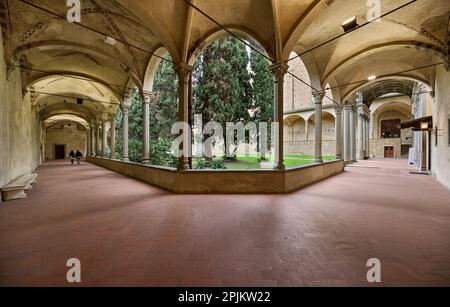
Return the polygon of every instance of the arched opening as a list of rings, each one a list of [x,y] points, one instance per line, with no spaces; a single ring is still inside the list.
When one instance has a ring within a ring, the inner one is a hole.
[[[306,123],[304,119],[302,117],[294,115],[295,116],[288,116],[284,121],[284,140],[285,144],[300,142],[304,141],[306,137]]]
[[[284,127],[285,155],[285,162],[288,167],[296,167],[305,164],[313,163],[315,159],[315,107],[314,103],[311,76],[314,78],[314,73],[309,71],[306,64],[303,61],[296,53],[291,53],[290,58],[294,59],[289,62],[289,73],[285,76],[284,95],[284,110],[286,119]],[[336,142],[333,93],[327,84],[322,104],[323,111],[322,124],[322,149],[325,160],[334,159],[336,152]],[[301,137],[293,140],[294,134],[292,120],[287,120],[294,117],[303,119],[304,131],[301,132]]]
[[[149,103],[149,128],[150,146],[149,164],[154,166],[177,167],[177,159],[173,156],[171,147],[174,137],[171,133],[171,129],[178,119],[178,77],[176,72],[170,55],[165,48],[160,48],[155,52],[157,56],[152,58],[148,66],[144,84],[144,89],[142,94],[137,88],[132,89],[130,103],[128,107],[128,150],[129,160],[133,162],[142,163],[144,156],[144,129],[143,120],[145,115],[143,107],[143,99],[148,99]],[[119,157],[123,155],[123,113],[120,109],[116,117],[116,124],[118,128],[116,147],[116,152]]]
[[[322,111],[322,147],[323,159],[326,161],[335,159],[336,149],[336,133],[335,128],[336,122],[334,114],[329,111]],[[307,141],[302,150],[305,159],[310,161],[311,164],[314,160],[315,150],[315,131],[316,119],[314,114],[309,117],[308,122],[308,136]]]
[[[55,115],[48,118],[43,122],[44,133],[44,137],[43,141],[44,145],[44,156],[46,161],[57,160],[69,159],[69,153],[78,151],[82,153],[85,158],[88,154],[88,133],[89,123],[84,119],[76,115],[66,114],[62,114],[60,115]]]
[[[221,34],[200,44],[190,61],[193,65],[194,69],[192,76],[192,118],[195,128],[193,152],[194,157],[193,168],[200,169],[247,169],[274,168],[270,161],[272,157],[271,144],[272,138],[270,133],[273,120],[274,108],[274,83],[269,61],[262,55],[234,37],[225,34]],[[247,42],[255,44],[255,40],[248,38]],[[258,50],[262,50],[262,46],[257,46]]]
[[[411,113],[411,102],[410,98],[396,101],[397,98],[386,98],[381,101],[375,101],[373,108],[373,119],[372,128],[373,126],[372,155],[376,158],[407,158],[409,153],[409,149],[413,144],[413,134],[411,130],[402,130],[400,126],[401,123],[409,121],[413,119],[413,115]]]

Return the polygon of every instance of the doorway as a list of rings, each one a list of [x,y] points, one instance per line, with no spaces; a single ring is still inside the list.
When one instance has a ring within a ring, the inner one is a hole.
[[[385,152],[384,155],[385,158],[394,158],[394,147],[390,146],[386,146],[384,152]]]
[[[61,160],[65,159],[65,145],[55,145],[55,159],[57,160]]]

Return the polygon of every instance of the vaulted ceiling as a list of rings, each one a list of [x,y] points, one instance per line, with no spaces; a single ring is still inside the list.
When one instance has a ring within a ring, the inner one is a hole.
[[[308,70],[312,84],[324,87],[328,83],[336,90],[332,94],[344,98],[365,84],[369,75],[380,77],[411,78],[432,85],[435,67],[429,65],[447,61],[450,6],[449,0],[380,0],[381,15],[413,2],[384,17],[378,22],[371,23],[321,46],[320,45],[344,33],[341,24],[350,17],[357,16],[358,25],[366,24],[368,9],[366,1],[356,0],[142,0],[81,0],[82,14],[81,24],[72,24],[65,20],[67,9],[65,1],[43,0],[2,0],[9,17],[4,23],[6,37],[5,46],[7,61],[27,66],[27,85],[52,75],[68,75],[86,78],[101,84],[110,91],[109,95],[120,100],[130,83],[140,87],[144,84],[149,63],[153,53],[162,47],[166,48],[174,61],[188,63],[197,50],[223,30],[218,24],[242,37],[259,43],[274,62],[287,61],[292,51],[300,54]],[[115,38],[117,42],[113,45],[105,43],[106,36]]]
[[[415,81],[409,80],[387,79],[382,81],[376,82],[366,86],[363,89],[363,99],[365,104],[369,106],[377,99],[387,94],[398,94],[412,97],[415,85]]]

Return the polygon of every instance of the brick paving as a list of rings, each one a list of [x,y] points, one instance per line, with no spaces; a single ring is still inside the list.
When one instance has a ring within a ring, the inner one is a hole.
[[[366,286],[366,263],[369,258],[379,258],[382,263],[382,286],[450,286],[450,193],[429,176],[409,175],[410,168],[404,160],[361,161],[345,173],[289,195],[175,195],[90,164],[84,164],[80,167],[54,162],[43,165],[39,170],[39,180],[27,200],[0,203],[0,286],[66,286],[66,261],[70,258],[80,258],[82,265],[82,286]]]

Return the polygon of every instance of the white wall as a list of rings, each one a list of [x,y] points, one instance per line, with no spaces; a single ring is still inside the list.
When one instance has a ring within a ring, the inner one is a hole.
[[[8,183],[17,177],[21,175],[35,171],[40,161],[40,138],[41,130],[38,116],[32,109],[30,95],[28,94],[22,95],[22,88],[21,73],[17,68],[12,72],[7,80],[6,64],[4,58],[4,53],[1,33],[0,36],[0,187]]]
[[[46,139],[45,154],[46,160],[54,160],[54,145],[65,145],[66,150],[65,155],[66,160],[71,150],[75,152],[78,150],[83,153],[84,158],[87,154],[87,131],[82,131],[70,129],[47,129],[46,135]]]
[[[433,119],[434,128],[438,128],[438,144],[436,147],[434,134],[432,137],[432,172],[436,179],[449,189],[450,189],[450,156],[449,133],[448,121],[450,118],[450,72],[445,71],[444,67],[441,65],[437,68],[435,88],[435,101]]]

